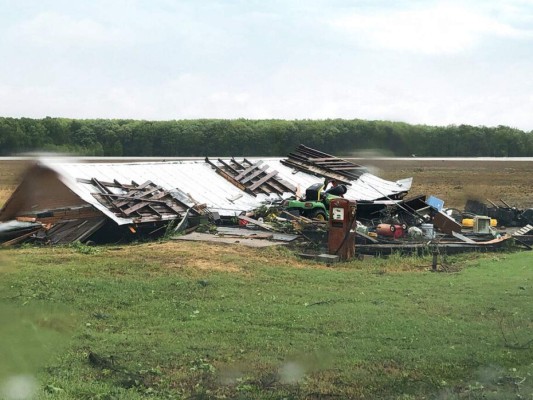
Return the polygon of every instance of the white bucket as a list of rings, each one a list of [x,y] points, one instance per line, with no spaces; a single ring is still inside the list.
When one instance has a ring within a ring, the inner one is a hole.
[[[423,236],[428,239],[434,239],[435,237],[435,232],[433,224],[429,224],[428,223],[424,224],[421,224],[420,227],[421,228],[423,232]]]

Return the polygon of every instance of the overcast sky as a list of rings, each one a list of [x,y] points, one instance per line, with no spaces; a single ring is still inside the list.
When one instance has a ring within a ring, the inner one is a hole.
[[[123,0],[0,0],[0,116],[22,117],[125,118],[160,120],[202,118],[301,119],[352,118],[402,121],[431,125],[465,124],[495,126],[505,125],[533,131],[533,0],[418,1],[414,0],[313,0],[291,1],[263,0]]]

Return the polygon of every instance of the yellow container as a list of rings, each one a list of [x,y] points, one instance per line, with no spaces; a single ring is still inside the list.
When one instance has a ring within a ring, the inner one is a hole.
[[[462,227],[469,228],[473,228],[474,224],[474,219],[472,218],[464,218],[461,223],[462,225]],[[497,220],[492,218],[491,218],[490,222],[490,226],[493,227],[497,227]]]

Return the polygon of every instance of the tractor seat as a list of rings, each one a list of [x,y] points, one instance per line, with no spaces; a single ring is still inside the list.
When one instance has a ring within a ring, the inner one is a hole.
[[[341,196],[345,194],[347,192],[347,188],[346,185],[342,184],[329,188],[330,189],[326,190],[326,193],[337,196]]]
[[[306,189],[305,197],[306,201],[320,201],[321,199],[321,194],[323,186],[323,184],[319,183],[312,185]]]

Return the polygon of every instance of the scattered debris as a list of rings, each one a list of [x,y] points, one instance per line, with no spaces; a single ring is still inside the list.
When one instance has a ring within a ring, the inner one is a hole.
[[[258,220],[253,219],[249,217],[243,215],[238,217],[240,221],[241,220],[247,222],[245,223],[250,223],[254,225],[256,225],[268,231],[273,231],[275,230],[273,227]]]
[[[277,241],[288,242],[292,242],[300,237],[300,235],[283,233],[281,232],[273,232],[271,231],[267,233],[264,231],[246,228],[225,227],[221,226],[217,228],[217,235],[221,237],[238,237],[254,239],[260,238],[263,239],[271,239]]]
[[[476,200],[468,200],[465,205],[465,212],[466,216],[480,215],[489,217],[497,220],[500,226],[511,227],[520,227],[529,224],[533,224],[533,208],[522,210],[512,206],[503,200],[499,200],[502,202],[503,206],[498,205],[489,199],[487,199],[491,206]]]
[[[501,200],[503,207],[488,200],[489,205],[476,201],[468,201],[464,211],[446,208],[444,201],[436,197],[423,195],[407,197],[412,182],[411,178],[390,182],[369,174],[366,168],[343,159],[301,145],[285,159],[225,159],[154,163],[91,164],[43,161],[30,168],[22,182],[0,211],[0,244],[6,246],[29,242],[41,244],[107,243],[165,236],[178,240],[197,240],[250,245],[255,247],[294,243],[306,243],[316,249],[312,256],[328,263],[337,257],[343,259],[396,252],[425,252],[494,251],[516,246],[530,250],[533,243],[533,209],[520,210]],[[523,227],[513,233],[503,227]]]
[[[75,220],[61,221],[51,225],[49,229],[43,229],[35,233],[34,238],[36,242],[41,242],[47,244],[66,244],[76,242],[85,242],[90,236],[104,225],[106,221],[104,217],[97,217],[93,218],[88,218],[81,221]]]
[[[37,222],[33,217],[28,219],[19,219],[6,222],[0,222],[0,242],[3,242],[4,244],[9,241],[16,238],[29,233],[33,234],[37,230],[41,229],[42,224]]]
[[[171,240],[197,241],[215,243],[232,244],[237,244],[255,248],[275,246],[278,245],[286,245],[287,243],[282,242],[278,242],[267,239],[260,239],[238,238],[228,238],[206,233],[193,232],[187,235],[172,237]]]

